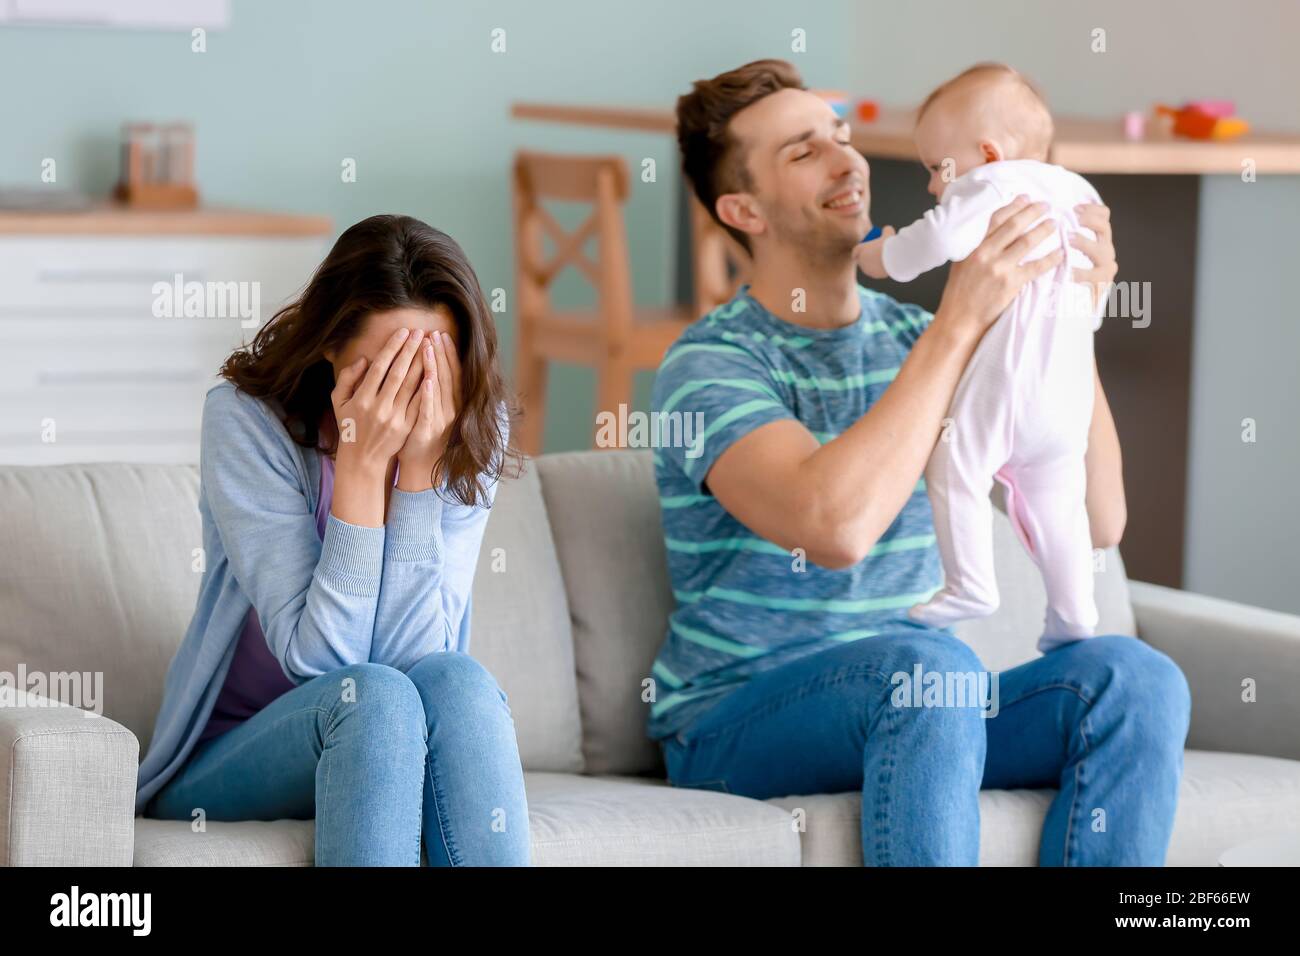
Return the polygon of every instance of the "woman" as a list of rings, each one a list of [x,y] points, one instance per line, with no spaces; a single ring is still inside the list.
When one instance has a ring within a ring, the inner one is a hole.
[[[528,865],[528,823],[521,765],[506,696],[483,666],[468,655],[471,584],[485,523],[509,450],[505,387],[497,366],[495,329],[476,277],[460,247],[445,234],[409,217],[375,215],[343,233],[298,300],[282,310],[221,368],[224,380],[208,391],[203,412],[200,497],[205,565],[195,616],[167,674],[164,702],[139,777],[136,811],[159,818],[237,820],[315,817],[316,865],[419,865],[421,837],[431,865]]]

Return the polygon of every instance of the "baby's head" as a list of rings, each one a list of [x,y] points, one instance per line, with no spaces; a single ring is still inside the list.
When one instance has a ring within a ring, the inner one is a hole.
[[[980,165],[1000,160],[1023,159],[1047,160],[1053,134],[1053,124],[1050,112],[1038,91],[1020,73],[1002,64],[982,63],[970,68],[935,89],[918,110],[914,139],[922,162],[930,173],[929,192],[940,199],[949,182]]]

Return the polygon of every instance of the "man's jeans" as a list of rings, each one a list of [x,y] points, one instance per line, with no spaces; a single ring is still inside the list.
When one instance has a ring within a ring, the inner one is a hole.
[[[375,663],[353,665],[313,679],[285,693],[243,723],[197,746],[179,771],[147,805],[145,816],[194,821],[198,809],[206,820],[315,819],[315,861],[317,865],[418,866],[422,836],[430,865],[528,865],[530,858],[529,826],[522,771],[507,697],[481,663],[462,653],[436,653],[424,657],[406,673]]]
[[[1133,637],[1108,635],[1076,641],[996,676],[997,716],[983,717],[978,703],[919,706],[894,675],[934,672],[944,676],[984,671],[976,654],[948,631],[916,628],[875,636],[813,654],[757,676],[662,743],[670,782],[677,786],[714,789],[759,799],[800,794],[862,791],[861,840],[866,865],[978,865],[980,832],[979,789],[1059,788],[1046,815],[1039,853],[1039,865],[1163,865],[1172,830],[1190,716],[1190,693],[1182,672],[1170,658]]]

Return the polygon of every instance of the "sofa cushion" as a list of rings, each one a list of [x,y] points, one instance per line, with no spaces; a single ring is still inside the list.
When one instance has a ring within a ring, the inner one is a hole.
[[[32,467],[0,465],[0,523],[6,547],[0,548],[0,670],[16,671],[102,673],[103,712],[135,733],[145,753],[160,704],[166,670],[193,614],[201,575],[195,568],[195,549],[201,547],[197,467],[188,465],[98,463]],[[507,693],[525,768],[557,771],[582,769],[580,731],[568,609],[537,476],[530,467],[519,478],[502,481],[486,530],[475,584],[471,653],[489,668]]]
[[[534,866],[799,866],[801,846],[788,814],[763,802],[713,791],[676,788],[657,778],[618,776],[595,777],[553,774],[528,774],[527,783]]]
[[[484,535],[474,582],[470,653],[490,671],[506,693],[516,729],[521,759],[526,770],[579,771],[583,769],[580,720],[568,605],[536,468],[530,463],[519,476],[501,482]]]
[[[0,669],[13,673],[21,662],[29,672],[102,673],[102,712],[135,733],[144,754],[161,701],[165,672],[194,611],[201,575],[195,568],[195,549],[201,548],[197,467],[182,465],[100,463],[88,465],[0,466],[0,663]]]
[[[651,452],[609,450],[548,455],[536,460],[567,594],[572,626],[587,773],[593,774],[658,772],[662,765],[658,748],[645,734],[648,705],[642,701],[642,686],[665,635],[668,616],[673,607]]]
[[[1172,866],[1216,865],[1222,852],[1256,839],[1287,833],[1300,833],[1300,761],[1283,758],[1200,750],[1186,750],[1184,774],[1167,863]]]
[[[133,865],[140,867],[207,866],[312,866],[314,862],[314,820],[247,821],[243,822],[208,821],[202,832],[193,832],[190,821],[137,818],[135,822],[135,851]]]
[[[568,774],[526,773],[534,865],[747,865],[861,866],[860,793],[784,797],[762,802],[710,791],[673,788],[658,780],[628,777],[586,777]],[[1169,866],[1214,865],[1225,850],[1248,841],[1300,829],[1294,810],[1300,803],[1300,761],[1188,749],[1175,825],[1166,861]],[[189,822],[142,819],[135,820],[135,865],[223,865],[310,866],[313,859],[313,822],[290,820],[236,823],[209,821],[205,833],[192,833]],[[982,866],[1035,866],[1042,825],[1055,790],[985,790],[980,794]],[[803,810],[804,833],[797,833],[791,813]]]
[[[797,820],[804,828],[801,834],[802,866],[863,866],[860,825],[861,795],[857,792],[774,797],[768,801],[790,814],[799,814]],[[1022,790],[985,790],[980,795],[981,838],[979,862],[981,866],[1036,866],[1041,826],[1054,791]]]
[[[1272,834],[1300,830],[1294,809],[1300,805],[1300,761],[1187,749],[1174,829],[1166,858],[1167,866],[1214,866],[1222,852],[1240,843]],[[1043,822],[1056,790],[983,790],[980,795],[981,836],[980,866],[1036,866]],[[803,866],[862,866],[859,792],[841,794],[781,797],[768,801],[788,812],[803,808],[806,832],[802,834]]]
[[[657,780],[622,777],[596,777],[542,772],[526,774],[533,862],[536,866],[763,865],[800,865],[799,837],[785,812],[766,803],[704,790],[680,790]],[[314,821],[287,820],[244,823],[209,821],[203,833],[193,833],[189,821],[136,820],[135,866],[210,865],[304,866],[313,864]]]

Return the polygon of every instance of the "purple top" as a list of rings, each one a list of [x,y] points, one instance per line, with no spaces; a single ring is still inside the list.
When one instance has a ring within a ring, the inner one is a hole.
[[[286,676],[269,648],[254,608],[250,608],[242,631],[239,637],[233,660],[211,715],[198,742],[220,735],[243,722],[295,686]],[[319,500],[316,511],[317,534],[323,539],[331,505],[334,480],[334,460],[322,453]]]

